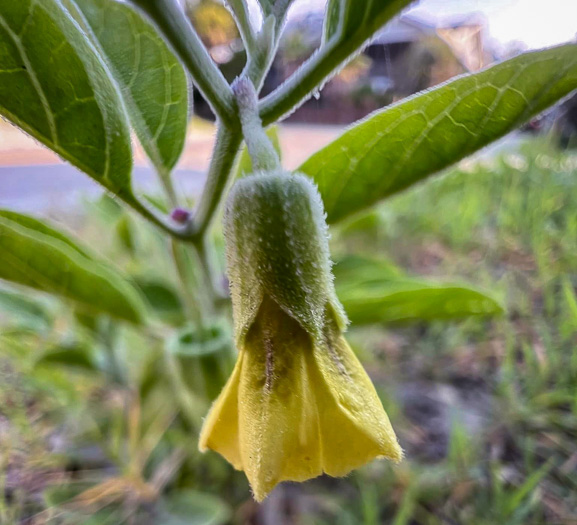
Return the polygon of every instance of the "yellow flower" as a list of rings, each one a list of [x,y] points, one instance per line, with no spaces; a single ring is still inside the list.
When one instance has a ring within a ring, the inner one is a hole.
[[[400,461],[402,452],[389,421],[371,381],[342,335],[346,320],[333,289],[325,223],[318,192],[305,177],[282,174],[251,176],[239,182],[231,194],[225,217],[228,259],[239,357],[232,375],[207,417],[200,436],[200,450],[216,450],[237,469],[245,471],[257,502],[262,500],[281,481],[304,481],[324,473],[341,477],[378,456]]]

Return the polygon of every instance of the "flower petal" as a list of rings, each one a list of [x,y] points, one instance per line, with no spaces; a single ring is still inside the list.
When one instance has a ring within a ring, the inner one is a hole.
[[[204,451],[209,448],[218,452],[237,468],[245,471],[256,500],[261,501],[281,481],[303,481],[326,473],[333,476],[342,476],[377,457],[385,457],[398,462],[402,457],[402,451],[372,383],[331,317],[325,330],[325,343],[316,345],[300,324],[286,313],[270,297],[265,297],[254,323],[247,334],[234,371],[223,391],[213,406],[201,432],[200,449]]]
[[[201,430],[199,441],[199,451],[204,452],[210,449],[219,453],[238,470],[243,470],[238,437],[239,433],[238,416],[238,401],[239,383],[244,357],[242,351],[238,357],[234,370],[222,391],[213,404]]]
[[[403,454],[386,413],[372,383],[361,364],[332,320],[326,329],[326,345],[315,346],[309,369],[310,379],[315,389],[316,400],[318,407],[323,471],[332,476],[342,476],[377,457],[384,457],[397,462],[401,460]]]
[[[271,299],[265,298],[261,311],[245,340],[246,348],[240,381],[239,430],[242,463],[257,501],[261,501],[280,481],[302,481],[319,475],[323,472],[321,467],[317,409],[307,368],[307,356],[312,350],[311,339],[298,322],[287,315]]]

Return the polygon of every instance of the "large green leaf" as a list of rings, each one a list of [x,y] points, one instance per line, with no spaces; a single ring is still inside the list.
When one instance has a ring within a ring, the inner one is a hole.
[[[132,161],[129,128],[118,91],[98,54],[58,0],[0,0],[0,113],[41,142],[112,191],[127,200],[133,200],[130,184]]]
[[[347,255],[336,260],[333,268],[333,272],[336,283],[345,286],[349,283],[354,283],[354,285],[363,284],[369,285],[375,282],[379,283],[386,279],[395,279],[404,276],[402,270],[388,260],[362,256],[358,255]]]
[[[353,324],[391,323],[396,322],[422,320],[426,321],[458,319],[473,316],[484,316],[503,314],[503,306],[494,298],[481,291],[462,284],[437,283],[405,275],[388,261],[372,258],[354,256],[345,258],[335,265],[335,282],[338,296]]]
[[[120,87],[136,133],[146,152],[159,172],[166,176],[176,164],[184,147],[187,129],[188,99],[187,79],[183,67],[153,26],[138,13],[127,5],[113,0],[68,0],[68,7],[74,15],[73,1],[82,13],[84,24],[100,49]]]
[[[568,45],[525,54],[475,74],[462,77],[376,113],[309,158],[298,170],[312,177],[317,184],[325,205],[329,222],[333,223],[376,203],[445,168],[506,134],[567,95],[577,88],[577,44]]]
[[[56,237],[45,234],[4,217],[0,218],[0,278],[42,291],[69,298],[94,311],[106,313],[115,317],[133,322],[142,322],[144,308],[142,300],[132,285],[110,267],[84,256],[81,252],[70,245],[71,240],[67,243]]]
[[[489,316],[503,313],[503,307],[494,299],[482,292],[464,285],[434,283],[416,279],[407,278],[399,280],[384,282],[379,285],[337,288],[337,293],[352,323],[357,324],[388,323],[423,320],[424,321],[457,319],[475,316]]]
[[[13,322],[18,326],[23,326],[34,330],[42,331],[48,328],[52,323],[53,317],[47,308],[39,302],[35,301],[24,295],[19,293],[0,289],[0,318],[2,318],[5,311],[12,324]]]
[[[30,216],[13,211],[4,209],[0,209],[0,218],[5,218],[17,223],[26,228],[48,236],[58,240],[66,244],[71,248],[83,256],[91,258],[92,256],[85,247],[81,246],[66,234],[50,226],[45,222]]]
[[[333,37],[342,40],[350,40],[359,37],[365,41],[396,14],[414,0],[329,0],[327,5],[324,30],[324,40],[328,43]]]

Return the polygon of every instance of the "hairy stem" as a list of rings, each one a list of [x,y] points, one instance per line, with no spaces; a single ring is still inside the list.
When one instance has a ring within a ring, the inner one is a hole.
[[[264,20],[263,25],[259,33],[258,33],[254,51],[248,57],[246,66],[241,77],[247,77],[252,81],[258,93],[262,88],[266,75],[270,69],[278,46],[278,34],[275,16],[270,16]]]
[[[177,0],[133,0],[131,1],[145,11],[155,23],[170,43],[174,50],[191,74],[195,85],[206,99],[217,116],[225,122],[234,117],[234,106],[230,86],[212,59],[181,8]]]
[[[175,190],[172,178],[172,173],[169,171],[161,172],[157,172],[158,178],[160,182],[166,197],[171,207],[175,208],[179,206],[179,196]]]
[[[123,195],[119,195],[121,199],[135,211],[139,213],[143,217],[173,237],[179,239],[186,241],[190,241],[192,237],[191,228],[191,224],[179,224],[167,217],[161,214],[157,210],[147,203],[132,195],[128,196]]]
[[[218,130],[217,135],[207,179],[198,210],[195,217],[194,232],[192,240],[195,242],[204,237],[212,222],[229,181],[232,170],[242,139],[242,133],[238,126],[230,127],[221,125]]]
[[[217,264],[215,260],[214,247],[209,236],[205,235],[193,244],[202,271],[203,277],[208,288],[208,292],[210,296],[210,303],[211,313],[214,313],[218,305],[225,296],[222,284],[217,273]]]
[[[260,108],[260,114],[264,125],[267,126],[294,111],[310,98],[316,90],[334,74],[335,70],[348,59],[355,49],[349,49],[350,46],[327,46],[317,51],[298,71],[276,90],[261,101]]]
[[[353,27],[341,28],[286,82],[262,100],[260,110],[263,124],[267,126],[297,109],[317,91],[358,52],[362,49],[363,45],[382,27],[403,8],[410,4],[414,0],[393,0],[383,3],[382,7],[375,11],[375,16],[364,17],[363,23]],[[274,7],[286,11],[292,0],[277,0]],[[353,2],[349,2],[347,9],[357,9]],[[383,0],[378,0],[373,4],[377,5]]]
[[[250,15],[247,4],[245,0],[226,0],[226,3],[231,11],[235,19],[247,52],[247,58],[251,56],[256,48],[256,35],[250,20]]]
[[[278,170],[281,168],[279,156],[262,126],[258,111],[258,101],[256,92],[252,83],[249,79],[241,77],[235,81],[232,87],[236,99],[244,137],[255,170]]]

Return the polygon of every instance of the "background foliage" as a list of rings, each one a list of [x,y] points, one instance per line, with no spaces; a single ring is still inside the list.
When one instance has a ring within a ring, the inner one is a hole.
[[[271,125],[310,98],[361,46],[409,1],[330,0],[322,46],[284,85],[254,103],[238,99],[174,0],[134,0],[141,10],[109,0],[0,0],[0,114],[101,184],[109,192],[96,203],[87,203],[85,222],[72,233],[32,217],[5,210],[0,212],[0,326],[0,522],[7,523],[177,524],[280,523],[294,515],[298,523],[488,523],[567,522],[575,517],[575,402],[577,306],[574,259],[577,222],[573,219],[576,159],[541,140],[491,161],[476,159],[381,204],[382,200],[413,186],[507,133],[577,89],[577,44],[528,53],[473,75],[465,76],[373,114],[307,160],[299,169],[317,182],[331,222],[337,291],[353,321],[350,338],[372,374],[409,458],[395,469],[377,462],[342,480],[316,479],[302,486],[282,485],[262,508],[252,504],[243,478],[215,455],[200,457],[195,441],[204,414],[224,383],[234,360],[228,299],[225,293],[221,231],[212,227],[231,180],[250,172],[259,155],[237,154],[244,139],[266,141],[261,124]],[[189,75],[217,118],[217,138],[205,188],[193,214],[188,199],[173,189],[171,174],[185,145],[189,106]],[[265,20],[258,30],[253,27],[243,0],[228,1],[248,53],[243,75],[259,93],[275,52],[290,1],[260,1]],[[132,188],[132,130],[157,172],[163,195],[136,194]],[[280,150],[274,127],[267,132]]]

